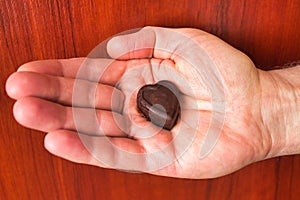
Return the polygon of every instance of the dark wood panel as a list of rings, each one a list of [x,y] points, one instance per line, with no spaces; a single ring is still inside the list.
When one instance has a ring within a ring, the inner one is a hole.
[[[3,90],[6,78],[22,64],[32,60],[54,58],[67,58],[77,56],[86,56],[92,48],[105,39],[119,32],[148,25],[175,27],[191,27],[200,28],[218,36],[249,55],[260,68],[269,69],[276,65],[281,65],[287,62],[300,59],[300,0],[255,0],[251,1],[219,0],[183,0],[177,1],[165,0],[161,1],[153,0],[138,1],[134,0],[117,0],[97,1],[87,0],[79,1],[57,0],[1,0],[0,5],[0,57],[1,61],[0,74],[1,93],[0,91],[1,108],[0,129],[1,133],[0,146],[0,199],[219,199],[298,199],[300,192],[300,155],[273,159],[253,164],[239,171],[221,178],[210,180],[184,180],[153,176],[144,174],[132,174],[71,163],[51,155],[43,147],[44,133],[28,130],[16,124],[12,116],[13,101],[8,98]]]

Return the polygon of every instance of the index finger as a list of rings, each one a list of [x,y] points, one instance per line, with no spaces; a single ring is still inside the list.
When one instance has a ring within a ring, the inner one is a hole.
[[[17,71],[26,71],[35,72],[48,75],[66,77],[71,78],[75,78],[87,80],[94,82],[99,82],[110,85],[115,85],[120,79],[124,73],[126,69],[127,63],[126,61],[117,61],[112,59],[88,58],[75,58],[71,59],[66,59],[44,60],[40,60],[27,63],[23,64]]]

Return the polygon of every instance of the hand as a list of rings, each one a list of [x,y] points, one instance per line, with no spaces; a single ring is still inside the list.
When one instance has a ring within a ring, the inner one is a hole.
[[[19,123],[26,127],[46,132],[45,147],[53,154],[75,162],[126,170],[140,171],[158,175],[186,178],[210,178],[225,175],[241,168],[253,162],[273,156],[272,147],[272,135],[264,129],[261,113],[262,88],[261,84],[262,74],[247,56],[214,36],[196,29],[170,29],[147,27],[136,33],[113,38],[108,44],[107,49],[112,59],[91,59],[77,58],[73,59],[36,61],[24,65],[8,79],[6,87],[8,95],[17,100],[14,109],[14,116]],[[136,94],[138,89],[145,84],[155,83],[160,80],[168,80],[174,83],[182,93],[183,100],[181,115],[177,124],[172,130],[168,131],[155,126],[143,118],[136,108]],[[203,64],[197,58],[210,58],[211,63],[195,68],[194,64]],[[86,69],[78,77],[77,72],[84,61],[88,62]],[[74,87],[81,92],[82,96],[74,102]],[[211,66],[215,67],[208,74],[218,75],[210,78],[203,69]],[[216,144],[206,140],[209,134],[215,134]],[[200,158],[203,147],[208,143],[211,148]],[[214,94],[221,98],[216,100],[212,97]],[[94,105],[96,110],[96,118],[94,118]],[[187,39],[177,40],[182,37]]]

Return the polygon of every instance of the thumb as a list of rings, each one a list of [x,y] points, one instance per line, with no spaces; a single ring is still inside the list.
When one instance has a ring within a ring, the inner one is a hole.
[[[116,36],[109,40],[109,41],[107,45],[107,51],[108,53],[112,58],[124,60],[132,59],[147,58],[151,58],[153,55],[153,50],[155,46],[155,42],[156,38],[155,31],[151,28],[143,28],[134,33],[124,35]],[[132,30],[135,31],[137,30]]]
[[[171,57],[173,53],[179,45],[184,41],[177,39],[180,37],[179,34],[173,34],[177,31],[167,28],[153,27],[146,27],[141,29],[136,32],[124,35],[115,36],[108,42],[107,47],[107,51],[110,56],[115,59],[127,60],[130,59],[155,58],[167,59]]]

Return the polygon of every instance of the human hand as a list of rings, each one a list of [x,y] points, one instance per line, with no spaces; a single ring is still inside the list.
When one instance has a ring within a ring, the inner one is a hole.
[[[196,29],[168,29],[148,27],[134,34],[115,37],[108,43],[107,50],[113,59],[88,59],[85,70],[78,74],[84,59],[80,58],[65,60],[49,60],[32,62],[24,65],[7,80],[7,93],[17,101],[14,107],[14,115],[17,121],[24,126],[46,132],[45,147],[53,154],[75,162],[132,171],[139,171],[159,175],[186,178],[212,178],[230,173],[250,163],[274,156],[271,133],[265,129],[262,119],[262,90],[261,81],[267,75],[256,68],[247,56],[214,36]],[[146,84],[152,84],[160,80],[168,80],[174,83],[182,93],[181,115],[176,126],[170,131],[159,128],[144,119],[136,108],[136,94],[138,89]],[[200,63],[204,52],[212,63]],[[208,143],[209,148],[201,158],[201,151]],[[207,140],[209,134],[213,134],[215,141]],[[206,70],[200,71],[205,67],[214,67]],[[178,40],[182,36],[187,39]]]

